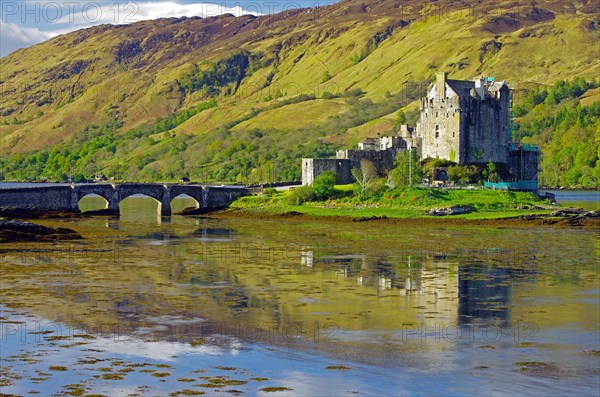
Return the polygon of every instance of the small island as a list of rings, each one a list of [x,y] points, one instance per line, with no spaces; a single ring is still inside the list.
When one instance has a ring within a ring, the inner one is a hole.
[[[479,188],[465,189],[399,188],[371,193],[360,192],[360,184],[348,185],[334,185],[333,174],[325,174],[318,177],[313,186],[303,186],[285,190],[265,189],[262,194],[240,198],[227,209],[213,215],[224,217],[274,218],[294,218],[319,219],[333,221],[378,221],[409,224],[424,223],[488,225],[522,225],[531,226],[538,225],[600,227],[600,211],[589,211],[579,208],[563,208],[530,192],[499,191]]]
[[[242,212],[255,214],[348,217],[357,220],[401,219],[427,221],[447,216],[464,221],[503,222],[523,221],[574,226],[598,225],[599,212],[580,209],[562,209],[557,207],[551,194],[538,192],[538,163],[539,151],[536,146],[511,142],[512,128],[510,91],[506,83],[490,78],[479,78],[469,81],[448,79],[447,73],[441,71],[420,102],[420,116],[415,129],[402,123],[394,134],[366,139],[359,143],[357,149],[339,150],[334,158],[307,158],[302,160],[302,186],[285,191],[265,189],[259,197],[245,197],[232,204],[229,213]]]

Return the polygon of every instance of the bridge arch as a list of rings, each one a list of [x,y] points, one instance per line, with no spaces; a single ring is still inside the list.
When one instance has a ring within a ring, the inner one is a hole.
[[[152,198],[158,202],[158,212],[164,215],[170,215],[170,201],[166,187],[164,185],[156,184],[133,184],[123,184],[119,186],[119,205],[126,199],[132,196],[139,195],[146,196]]]
[[[201,199],[196,198],[186,193],[181,193],[176,196],[172,196],[171,199],[170,206],[171,204],[171,208],[173,211],[173,201],[176,199],[192,199],[195,203],[195,208],[200,208],[201,206]]]
[[[156,210],[159,215],[165,215],[163,206],[162,202],[155,197],[142,193],[136,193],[132,194],[120,199],[118,203],[118,210],[120,215],[128,214],[131,211],[135,212],[136,209],[139,208],[139,202],[135,203],[135,198],[150,199],[156,206]],[[142,205],[146,205],[145,203]]]
[[[137,191],[133,190],[121,189],[119,200],[119,202],[121,202],[130,197],[135,196],[144,196],[155,199],[155,200],[159,202],[159,203],[163,201],[163,195],[165,195],[161,192],[151,191]]]
[[[173,185],[168,187],[168,193],[171,199],[171,201],[176,198],[180,197],[185,196],[189,197],[195,200],[196,204],[196,208],[201,208],[203,205],[203,194],[204,190],[201,186],[193,185]]]
[[[97,198],[95,197],[102,198],[104,201],[104,205],[100,208],[91,208],[84,210],[87,211],[92,211],[105,209],[109,209],[112,197],[110,199],[106,197],[102,194],[94,193],[84,193],[86,194],[82,194],[78,195],[77,202],[77,207],[80,211],[84,212],[81,205],[82,200],[88,198]]]
[[[112,184],[84,184],[80,185],[72,185],[72,209],[80,209],[80,202],[84,197],[95,196],[101,196],[106,202],[104,209],[109,209],[113,210],[118,208],[118,198],[117,189]]]

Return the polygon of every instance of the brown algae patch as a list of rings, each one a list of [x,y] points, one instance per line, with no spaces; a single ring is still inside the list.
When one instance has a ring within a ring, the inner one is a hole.
[[[82,384],[72,384],[64,386],[63,390],[63,394],[69,396],[83,396],[85,393],[85,389]]]
[[[169,393],[169,397],[189,396],[203,395],[206,392],[195,390],[189,389],[185,389],[183,390]]]
[[[73,336],[74,338],[89,339],[96,339],[93,335],[87,334],[74,334]]]
[[[242,385],[248,383],[248,381],[240,380],[229,379],[228,377],[221,376],[217,376],[211,377],[205,376],[200,378],[207,381],[207,383],[196,385],[199,387],[218,389],[223,387],[228,386]]]
[[[203,345],[206,343],[206,339],[204,338],[196,338],[190,342],[190,346],[194,347]]]
[[[583,350],[583,353],[596,356],[600,356],[600,351],[598,350]]]
[[[259,391],[268,392],[274,392],[285,391],[289,391],[293,390],[293,389],[286,387],[266,387],[259,389]]]
[[[351,367],[346,366],[342,365],[333,365],[325,367],[326,370],[351,370]]]
[[[49,366],[48,370],[49,369],[51,371],[67,371],[67,367],[63,366]]]
[[[534,345],[534,343],[532,342],[522,342],[517,345],[520,347],[530,347]]]
[[[43,338],[48,341],[53,341],[68,340],[72,337],[69,336],[47,336]]]
[[[155,372],[151,374],[151,376],[159,378],[162,378],[171,376],[171,373],[167,372]]]
[[[250,378],[251,381],[260,382],[264,382],[269,380],[269,378],[257,377],[253,377],[255,378]]]
[[[119,373],[107,373],[100,376],[105,380],[122,380],[124,379],[124,375]]]
[[[557,376],[560,372],[559,367],[553,364],[546,363],[537,361],[533,361],[529,362],[516,362],[515,365],[519,366],[518,371],[522,371],[537,376],[553,377]]]

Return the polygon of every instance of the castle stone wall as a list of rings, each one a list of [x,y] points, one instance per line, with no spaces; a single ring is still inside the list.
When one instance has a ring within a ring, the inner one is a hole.
[[[421,101],[421,117],[419,126],[420,132],[419,136],[422,138],[421,147],[421,158],[434,158],[447,159],[451,161],[458,162],[464,161],[464,153],[462,153],[460,144],[461,140],[460,134],[461,130],[461,114],[460,101],[458,97],[446,98],[437,99],[423,98]]]
[[[508,158],[508,169],[511,175],[517,180],[537,180],[538,176],[538,170],[539,152],[534,150],[510,150]]]
[[[302,181],[303,185],[312,185],[316,177],[327,171],[333,172],[336,176],[336,184],[349,184],[355,182],[351,172],[352,165],[350,160],[346,159],[302,159]]]
[[[375,166],[380,177],[386,175],[389,170],[393,169],[397,150],[389,149],[387,150],[346,150],[338,151],[336,155],[338,159],[345,159],[351,161],[351,168],[360,168],[360,160],[365,159],[370,160]]]
[[[461,143],[461,159],[463,163],[486,163],[490,161],[501,163],[507,163],[509,142],[508,129],[508,90],[506,90],[505,97],[499,101],[492,98],[481,99],[477,98],[467,97],[465,101],[467,104],[463,113],[464,117],[463,132],[462,132],[465,137]]]

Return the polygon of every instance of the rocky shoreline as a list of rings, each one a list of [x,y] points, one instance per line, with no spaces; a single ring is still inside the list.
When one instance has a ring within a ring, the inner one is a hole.
[[[32,209],[27,209],[11,207],[0,207],[0,218],[25,219],[67,219],[88,217],[89,215],[76,211],[55,211]]]
[[[421,217],[405,218],[396,218],[384,216],[357,217],[333,215],[327,216],[306,215],[296,211],[278,214],[266,212],[235,209],[227,209],[210,214],[211,217],[222,218],[236,218],[270,220],[286,220],[333,222],[337,223],[356,222],[379,222],[383,224],[412,225],[483,226],[500,227],[504,226],[525,227],[539,226],[560,227],[578,227],[596,229],[600,229],[600,211],[588,211],[578,208],[565,208],[550,213],[538,214],[534,213],[510,217],[489,219],[467,219],[459,217],[429,215],[425,214]]]
[[[73,230],[65,228],[53,228],[44,226],[29,222],[5,218],[0,218],[0,243],[13,242],[32,242],[47,241],[70,240],[75,240],[82,239],[81,235]]]

